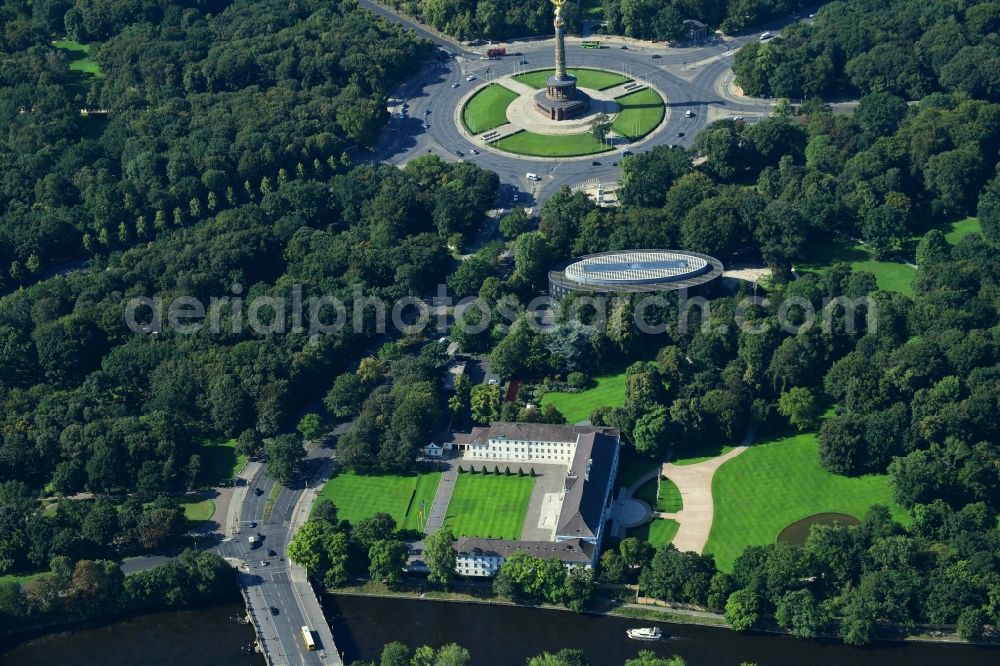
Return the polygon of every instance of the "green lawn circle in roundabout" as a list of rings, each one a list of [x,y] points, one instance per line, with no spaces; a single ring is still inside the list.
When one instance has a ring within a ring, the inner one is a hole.
[[[485,145],[499,151],[525,156],[549,158],[573,158],[612,152],[614,148],[596,138],[586,129],[570,134],[550,134],[539,130],[537,126],[517,130]],[[612,122],[612,133],[630,143],[644,138],[663,123],[666,113],[663,97],[654,89],[639,84],[639,88],[614,97],[619,109]],[[466,100],[459,115],[461,124],[466,132],[477,135],[507,124],[508,107],[518,99],[517,93],[504,86],[501,80],[482,87]],[[580,87],[605,91],[628,83],[632,80],[617,73],[593,69],[582,69],[571,72],[577,75]],[[515,76],[518,82],[536,89],[553,70],[540,70]]]

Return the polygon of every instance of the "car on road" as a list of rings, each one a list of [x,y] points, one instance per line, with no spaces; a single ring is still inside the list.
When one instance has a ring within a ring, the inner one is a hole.
[[[472,81],[476,80],[477,77],[474,75],[470,75],[466,77],[466,81]]]
[[[272,549],[268,549],[267,553],[269,557],[273,557],[276,556],[277,552]]]
[[[254,494],[255,496],[259,496],[263,494],[263,490],[261,488],[257,487],[254,490]]]
[[[518,64],[522,65],[526,65],[530,63],[529,62],[528,60],[520,60]]]
[[[496,378],[491,378],[487,381],[489,385],[499,385],[499,380]]]
[[[689,118],[693,117],[694,113],[690,110],[686,110],[685,113],[685,117]]]
[[[263,567],[269,566],[270,563],[268,561],[264,560],[260,561],[260,566]]]
[[[662,55],[658,54],[652,54],[651,57],[653,59],[660,59]]]
[[[683,132],[678,132],[678,137],[684,137],[685,135],[685,133]]]
[[[625,44],[622,44],[620,47],[621,50],[628,50],[629,47]]]
[[[621,153],[623,157],[625,157],[630,156],[634,154],[631,150],[625,149]]]
[[[743,121],[745,120],[744,116],[740,115],[738,115],[734,117],[734,121]]]
[[[462,151],[458,150],[455,151],[455,152],[457,156],[462,157],[464,157],[464,153]]]
[[[426,123],[422,123],[422,128],[425,130],[429,129],[430,125]]]
[[[473,148],[471,150],[470,148],[470,153],[474,155],[478,155],[479,153],[479,151]]]
[[[618,165],[618,162],[616,161],[612,161],[610,165],[614,167]]]
[[[425,115],[430,115],[431,113],[431,109],[425,109],[424,114]]]
[[[602,162],[598,161],[592,161],[592,166],[600,166]]]
[[[459,87],[460,84],[457,82],[453,82],[451,85],[452,88],[456,88]]]
[[[278,616],[280,612],[278,608],[272,606],[270,609],[272,616]]]
[[[766,41],[770,39],[774,36],[771,32],[767,31],[766,31],[760,35],[760,41]]]

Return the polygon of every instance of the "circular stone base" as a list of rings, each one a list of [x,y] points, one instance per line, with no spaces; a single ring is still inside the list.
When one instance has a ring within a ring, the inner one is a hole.
[[[589,106],[589,97],[581,91],[574,90],[575,96],[571,99],[554,99],[545,91],[541,91],[535,94],[534,98],[536,110],[544,117],[561,122],[583,115]]]
[[[613,119],[619,110],[619,105],[609,96],[596,90],[579,88],[580,93],[586,95],[590,102],[588,108],[580,115],[564,121],[552,120],[539,112],[535,105],[537,95],[521,95],[507,107],[507,119],[513,124],[522,129],[539,134],[576,134],[589,130],[589,124],[597,114],[603,113]],[[544,97],[546,92],[542,90],[539,94]]]

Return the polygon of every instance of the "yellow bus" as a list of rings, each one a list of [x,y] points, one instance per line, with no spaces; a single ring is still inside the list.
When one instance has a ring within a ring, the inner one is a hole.
[[[306,647],[309,651],[313,651],[317,648],[311,632],[310,628],[307,626],[301,626],[301,633]]]

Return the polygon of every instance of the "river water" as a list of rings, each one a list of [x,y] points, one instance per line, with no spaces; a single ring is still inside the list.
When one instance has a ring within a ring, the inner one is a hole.
[[[737,665],[746,660],[761,666],[814,666],[847,664],[851,666],[929,666],[933,665],[994,666],[1000,662],[1000,650],[957,645],[886,643],[863,649],[851,648],[834,642],[804,641],[784,636],[740,634],[712,627],[658,623],[670,639],[656,643],[641,643],[625,639],[625,628],[654,624],[647,620],[583,616],[567,612],[500,606],[332,595],[323,599],[339,648],[346,653],[347,660],[376,659],[385,643],[396,639],[410,645],[458,642],[470,650],[475,665],[523,666],[529,656],[566,647],[584,649],[593,666],[618,666],[644,648],[662,655],[681,655],[689,666]],[[251,629],[230,620],[242,611],[242,605],[231,603],[193,610],[159,612],[42,636],[11,648],[0,645],[0,666],[263,666],[262,658],[241,651],[252,639]]]
[[[231,619],[246,612],[241,601],[189,610],[155,612],[106,623],[47,634],[13,647],[0,643],[0,665],[7,666],[263,666],[264,660],[259,655],[243,653],[241,649],[253,642],[253,629]]]
[[[883,643],[865,649],[853,648],[831,641],[805,641],[786,636],[739,634],[726,629],[703,626],[670,624],[613,617],[584,616],[562,611],[472,604],[332,595],[323,600],[339,649],[345,652],[347,659],[376,659],[384,643],[396,639],[410,645],[456,642],[470,650],[475,665],[523,666],[529,656],[566,647],[583,649],[593,666],[619,666],[645,648],[664,656],[681,655],[689,666],[737,666],[743,661],[755,662],[760,666],[815,666],[826,665],[873,666],[927,666],[945,664],[968,666],[996,666],[1000,661],[1000,649],[984,649],[961,645],[902,643]],[[671,638],[657,643],[627,640],[625,629],[656,624]]]

